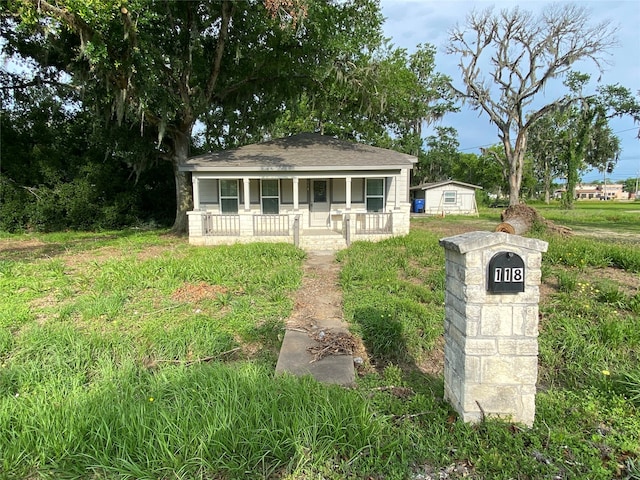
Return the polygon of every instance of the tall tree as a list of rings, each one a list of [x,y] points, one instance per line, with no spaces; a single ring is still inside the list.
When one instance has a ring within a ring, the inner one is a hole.
[[[426,152],[420,156],[414,177],[416,183],[427,182],[435,182],[453,178],[454,174],[454,169],[459,160],[460,154],[458,150],[459,146],[457,131],[452,127],[439,126],[435,128],[435,135],[428,136],[425,140]]]
[[[539,172],[543,175],[547,193],[552,178],[559,175],[567,180],[566,192],[562,202],[565,207],[572,208],[575,195],[575,188],[582,173],[590,169],[597,169],[602,172],[614,166],[621,150],[619,139],[614,135],[608,121],[615,117],[630,116],[637,121],[640,113],[640,104],[628,89],[619,85],[598,86],[594,94],[586,94],[585,90],[590,79],[589,75],[571,71],[565,82],[570,91],[565,105],[546,113],[532,124],[528,151],[536,159]]]
[[[447,52],[459,56],[463,88],[452,87],[461,98],[469,102],[472,108],[481,110],[489,116],[490,121],[496,125],[509,167],[509,201],[511,205],[518,205],[523,176],[528,133],[532,124],[547,112],[566,102],[566,97],[561,97],[540,107],[534,107],[541,99],[549,81],[565,75],[575,62],[589,60],[602,70],[602,56],[616,44],[615,29],[608,20],[591,25],[588,11],[584,8],[569,4],[548,6],[540,15],[535,16],[530,12],[516,8],[495,14],[491,9],[480,12],[475,11],[468,16],[465,26],[452,29]]]
[[[565,154],[564,144],[560,140],[558,133],[566,127],[567,116],[565,110],[552,110],[541,117],[531,125],[527,146],[528,151],[534,160],[534,174],[541,185],[544,193],[544,199],[546,204],[550,203],[553,180],[560,176],[566,176],[563,159]]]
[[[248,112],[266,105],[273,106],[296,90],[296,86],[309,81],[334,60],[341,49],[359,47],[367,25],[374,31],[380,27],[375,0],[355,0],[337,3],[314,0],[233,0],[173,2],[155,2],[144,0],[117,1],[67,0],[15,0],[15,11],[24,27],[29,27],[49,53],[45,61],[50,61],[55,51],[60,66],[72,76],[72,80],[102,111],[108,110],[114,119],[137,119],[142,132],[152,131],[155,137],[158,155],[173,165],[176,184],[176,217],[173,229],[178,232],[185,232],[192,196],[190,177],[177,169],[189,156],[192,134],[197,121],[210,111],[229,112],[240,105]],[[328,28],[329,19],[338,24]]]

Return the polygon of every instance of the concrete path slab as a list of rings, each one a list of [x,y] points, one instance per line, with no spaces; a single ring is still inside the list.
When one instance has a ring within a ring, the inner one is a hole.
[[[323,343],[315,339],[319,332],[348,334],[347,324],[343,320],[341,290],[338,283],[339,266],[336,262],[334,253],[330,252],[309,253],[304,265],[304,273],[301,286],[296,295],[294,311],[287,321],[287,327],[276,367],[276,373],[288,373],[299,376],[311,375],[318,381],[332,384],[351,385],[355,380],[355,371],[352,355],[329,355],[318,358],[310,349],[323,348]]]
[[[288,329],[286,331],[276,367],[276,373],[282,373],[286,372],[298,376],[311,375],[318,381],[331,384],[336,384],[348,386],[353,384],[355,380],[354,368],[352,355],[329,355],[315,362],[315,355],[309,352],[309,348],[318,346],[321,344],[313,339],[309,332],[299,331]]]

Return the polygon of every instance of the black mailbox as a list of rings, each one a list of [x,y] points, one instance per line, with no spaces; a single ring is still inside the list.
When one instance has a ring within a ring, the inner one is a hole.
[[[488,291],[491,293],[515,293],[524,292],[525,272],[524,260],[518,254],[511,252],[500,252],[493,256],[489,262],[488,279]]]

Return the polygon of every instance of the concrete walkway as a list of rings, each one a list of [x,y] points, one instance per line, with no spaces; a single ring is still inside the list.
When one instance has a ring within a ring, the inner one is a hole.
[[[298,376],[311,375],[318,381],[332,384],[349,385],[353,384],[355,379],[353,357],[350,353],[346,355],[326,354],[334,349],[325,341],[348,335],[347,324],[343,321],[342,308],[342,296],[338,281],[339,266],[336,262],[334,253],[315,252],[309,253],[305,263],[302,284],[296,295],[296,300],[293,313],[287,322],[287,326],[276,368],[276,373],[287,372]]]

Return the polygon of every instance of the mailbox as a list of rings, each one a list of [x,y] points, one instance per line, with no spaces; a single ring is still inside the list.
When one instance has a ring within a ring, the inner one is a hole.
[[[515,293],[524,292],[525,276],[525,267],[523,259],[517,254],[513,252],[501,252],[494,255],[489,262],[488,273],[488,291],[491,293]]]

